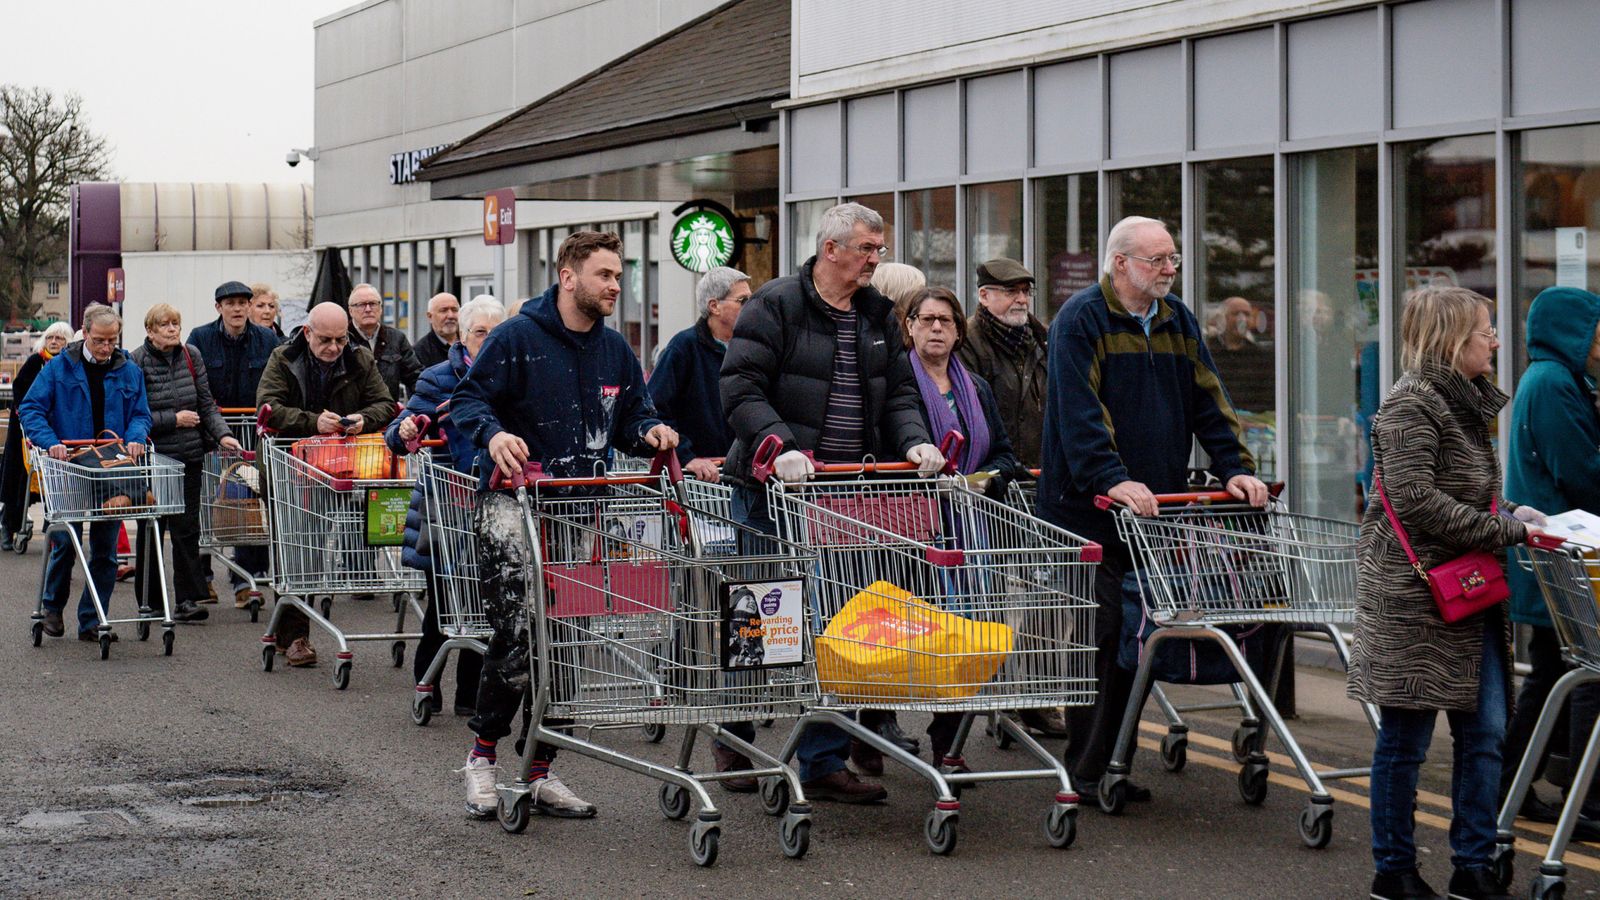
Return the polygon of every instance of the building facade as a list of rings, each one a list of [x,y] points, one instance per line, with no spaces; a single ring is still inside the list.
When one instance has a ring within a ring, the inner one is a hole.
[[[1509,390],[1525,365],[1522,328],[1531,298],[1550,284],[1600,287],[1600,258],[1587,248],[1600,225],[1600,74],[1588,57],[1600,40],[1600,5],[1589,0],[1419,0],[1393,3],[1214,0],[1000,4],[976,17],[955,4],[889,0],[875,7],[872,39],[822,0],[794,0],[791,93],[781,116],[782,270],[790,271],[813,252],[816,217],[840,199],[858,199],[885,214],[893,253],[974,304],[976,264],[995,256],[1019,257],[1038,275],[1037,313],[1047,321],[1070,295],[1098,278],[1103,236],[1123,215],[1147,215],[1168,222],[1184,255],[1180,293],[1211,330],[1220,369],[1253,398],[1244,418],[1265,475],[1286,480],[1295,509],[1340,518],[1355,517],[1369,481],[1366,424],[1398,372],[1398,313],[1407,290],[1432,282],[1464,285],[1497,301],[1501,384]]]

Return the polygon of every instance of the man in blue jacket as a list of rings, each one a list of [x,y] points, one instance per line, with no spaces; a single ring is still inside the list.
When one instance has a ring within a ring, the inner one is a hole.
[[[214,295],[218,317],[214,322],[194,328],[187,341],[198,349],[207,369],[208,380],[217,405],[224,409],[254,408],[260,379],[272,352],[280,342],[276,332],[250,321],[253,291],[249,286],[239,281],[230,281],[218,286]],[[241,568],[260,578],[266,573],[269,549],[264,546],[242,546],[234,549],[234,561]],[[237,572],[230,572],[230,582],[235,592],[236,608],[247,608],[251,601],[249,584]],[[208,582],[211,578],[209,560],[206,565]]]
[[[1512,502],[1549,513],[1580,509],[1600,514],[1600,413],[1595,388],[1600,374],[1600,296],[1572,287],[1551,287],[1538,294],[1529,311],[1526,330],[1529,364],[1517,387],[1512,405],[1505,497]],[[1508,568],[1513,621],[1531,626],[1529,649],[1532,671],[1521,688],[1505,740],[1501,794],[1508,792],[1539,715],[1555,683],[1569,669],[1561,657],[1561,642],[1533,573],[1511,564]],[[1584,684],[1571,695],[1570,759],[1579,760],[1600,709],[1600,688]],[[1600,840],[1600,799],[1593,791],[1584,804],[1574,839]],[[1520,812],[1535,821],[1554,822],[1558,813],[1530,792]]]
[[[109,307],[96,305],[84,310],[84,340],[70,344],[43,368],[17,410],[27,437],[37,447],[44,448],[52,458],[63,460],[69,456],[64,441],[94,439],[109,430],[124,439],[133,458],[142,456],[152,424],[142,370],[118,345],[122,326],[119,315]],[[63,614],[73,566],[73,551],[66,534],[52,533],[42,595],[44,633],[57,638],[64,634]],[[89,526],[90,573],[95,591],[107,608],[115,582],[117,539],[121,522],[116,519],[99,519]],[[99,641],[98,618],[87,585],[79,598],[78,637],[84,641]],[[105,501],[105,508],[125,507],[145,500],[116,495]],[[118,636],[106,627],[112,641]]]
[[[1130,216],[1117,223],[1108,235],[1101,281],[1075,294],[1056,316],[1049,331],[1049,373],[1038,497],[1041,518],[1103,545],[1106,553],[1096,576],[1096,694],[1093,706],[1068,708],[1069,744],[1065,760],[1075,786],[1085,798],[1094,801],[1131,694],[1133,675],[1116,664],[1122,629],[1121,581],[1132,565],[1129,550],[1117,537],[1112,514],[1095,508],[1095,496],[1105,494],[1143,517],[1157,514],[1155,494],[1185,491],[1192,443],[1196,438],[1211,459],[1211,469],[1234,496],[1261,507],[1267,502],[1267,489],[1256,477],[1239,420],[1224,390],[1195,316],[1171,290],[1181,261],[1172,238],[1161,221]],[[1130,785],[1131,799],[1148,800],[1148,790]]]
[[[603,324],[620,293],[622,243],[617,234],[580,231],[565,239],[557,256],[559,281],[493,332],[451,397],[451,416],[457,429],[478,448],[482,480],[477,522],[482,601],[493,632],[483,663],[475,715],[468,725],[478,736],[464,768],[469,815],[492,817],[497,803],[495,768],[497,742],[508,733],[531,683],[524,575],[529,554],[520,511],[512,492],[488,490],[494,467],[507,476],[518,474],[531,459],[553,477],[590,477],[615,448],[640,457],[676,447],[678,435],[657,418],[637,358],[623,336]],[[539,742],[532,750],[529,780],[534,812],[572,818],[593,816],[596,810],[549,773],[556,748]]]
[[[675,335],[661,353],[649,382],[650,392],[661,418],[681,435],[677,453],[685,471],[704,482],[719,481],[719,466],[713,459],[725,456],[733,439],[733,431],[722,409],[719,385],[720,369],[736,322],[746,300],[752,295],[748,275],[736,269],[718,266],[706,272],[697,286],[696,297],[702,312],[695,325]]]

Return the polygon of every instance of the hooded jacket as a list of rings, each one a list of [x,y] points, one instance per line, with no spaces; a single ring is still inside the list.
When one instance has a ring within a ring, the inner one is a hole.
[[[270,405],[272,409],[268,426],[285,437],[304,437],[318,434],[317,419],[323,409],[309,409],[313,369],[318,364],[310,350],[304,329],[299,329],[291,340],[274,350],[262,375],[256,398],[256,406]],[[334,365],[323,407],[341,415],[362,415],[364,433],[378,433],[395,416],[395,404],[384,383],[371,353],[351,343],[346,345]]]
[[[1600,317],[1600,296],[1571,287],[1553,287],[1540,292],[1529,309],[1526,330],[1530,363],[1518,385],[1512,407],[1505,494],[1508,500],[1554,514],[1577,508],[1600,514],[1600,411],[1596,410],[1595,381],[1585,368]],[[1546,627],[1554,627],[1534,576],[1517,565],[1508,566],[1513,621]]]
[[[681,463],[686,463],[698,457],[724,457],[733,441],[733,433],[720,401],[719,375],[727,347],[715,339],[703,316],[694,326],[675,335],[665,347],[649,379],[649,389],[661,419],[678,432],[680,439],[677,451]]]
[[[518,313],[493,330],[452,395],[450,411],[456,427],[477,450],[477,462],[485,489],[495,467],[486,450],[494,437],[505,430],[527,443],[531,460],[541,462],[546,473],[556,477],[586,477],[594,474],[597,463],[609,463],[613,449],[648,458],[656,452],[644,442],[644,435],[660,422],[647,390],[639,360],[622,335],[598,322],[588,332],[575,332],[564,326],[557,308],[556,285],[539,297],[525,302]]]
[[[256,396],[262,374],[273,351],[283,340],[271,330],[247,321],[244,333],[237,339],[228,337],[220,316],[215,321],[195,328],[189,335],[188,343],[194,346],[206,360],[208,381],[217,405],[224,408],[247,408],[256,406]]]
[[[81,339],[68,345],[40,371],[18,409],[27,438],[37,447],[46,449],[66,440],[96,439],[87,375],[84,369],[83,343]],[[114,351],[104,382],[105,397],[104,427],[129,443],[148,444],[151,425],[151,418],[142,371],[125,350],[119,348]]]
[[[408,416],[425,415],[430,419],[429,434],[444,438],[452,467],[462,472],[471,472],[477,450],[454,425],[453,417],[438,408],[449,401],[456,386],[469,369],[465,345],[458,343],[450,346],[448,358],[443,362],[425,369],[417,381],[416,390],[407,400],[403,414],[390,423],[383,434],[391,452],[403,456],[409,452],[399,434],[400,425]],[[419,478],[414,485],[405,523],[402,563],[413,568],[429,571],[432,567],[431,554],[424,527],[426,499],[424,482]]]
[[[150,433],[161,453],[187,463],[199,463],[209,447],[216,446],[231,433],[210,393],[205,362],[199,351],[191,346],[181,345],[169,351],[157,350],[148,339],[132,351],[131,358],[143,370],[152,422]],[[175,417],[181,409],[196,412],[200,417],[199,426],[191,428],[179,428]]]

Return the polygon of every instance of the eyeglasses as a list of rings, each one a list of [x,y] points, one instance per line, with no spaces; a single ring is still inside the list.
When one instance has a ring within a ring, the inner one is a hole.
[[[379,307],[381,304],[376,301],[365,301],[362,302],[350,304],[350,309],[371,309]]]
[[[1146,257],[1129,254],[1121,254],[1129,258],[1139,260],[1153,266],[1160,268],[1165,264],[1170,264],[1172,268],[1177,269],[1181,266],[1182,260],[1182,255],[1178,253],[1174,253],[1169,255]]]
[[[956,320],[951,316],[925,314],[927,315],[915,315],[908,317],[910,320],[918,322],[930,328],[936,324],[948,328],[953,326]]]
[[[335,345],[342,346],[348,343],[350,339],[348,333],[334,337],[329,337],[313,333],[309,335],[320,344],[325,345]]]
[[[1474,331],[1473,334],[1481,335],[1491,340],[1498,340],[1498,333],[1497,328],[1491,326],[1487,331]]]
[[[1035,295],[1035,290],[1033,286],[1021,286],[985,285],[984,288],[1014,298],[1031,300]]]
[[[886,245],[880,244],[863,244],[859,245],[847,245],[854,251],[864,256],[869,257],[875,254],[882,260],[888,259],[891,254],[890,248]]]

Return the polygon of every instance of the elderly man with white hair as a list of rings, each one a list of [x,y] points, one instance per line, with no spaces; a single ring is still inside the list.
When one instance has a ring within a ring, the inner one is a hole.
[[[355,286],[348,297],[348,309],[351,326],[350,335],[352,342],[371,351],[377,363],[377,367],[392,398],[400,400],[402,387],[408,392],[413,391],[423,367],[406,335],[398,329],[382,322],[383,300],[377,289],[369,284],[363,283]]]
[[[1192,443],[1197,439],[1210,458],[1210,468],[1232,495],[1258,506],[1266,505],[1267,488],[1256,478],[1237,415],[1223,389],[1197,317],[1171,290],[1182,260],[1163,222],[1143,217],[1128,217],[1115,224],[1107,238],[1102,280],[1072,296],[1053,320],[1049,334],[1049,380],[1045,410],[1038,508],[1043,519],[1104,545],[1104,561],[1096,572],[1096,692],[1093,706],[1068,708],[1069,743],[1065,760],[1075,785],[1087,800],[1096,799],[1133,686],[1134,673],[1120,668],[1117,657],[1123,628],[1123,576],[1132,570],[1129,550],[1118,538],[1111,513],[1096,508],[1095,496],[1105,494],[1143,517],[1157,514],[1156,494],[1185,491]],[[1130,799],[1148,800],[1148,790],[1129,784]]]
[[[419,362],[425,370],[443,362],[448,358],[451,346],[459,340],[459,318],[461,307],[456,295],[442,291],[430,298],[426,312],[427,320],[430,326],[429,333],[417,341],[413,348]]]
[[[725,456],[733,439],[733,430],[723,413],[718,382],[724,357],[742,307],[752,294],[749,275],[729,267],[715,267],[704,274],[696,288],[697,304],[702,313],[694,325],[675,335],[660,354],[648,385],[660,419],[678,431],[680,439],[677,452],[685,471],[704,481],[719,481],[719,464],[713,459]]]

